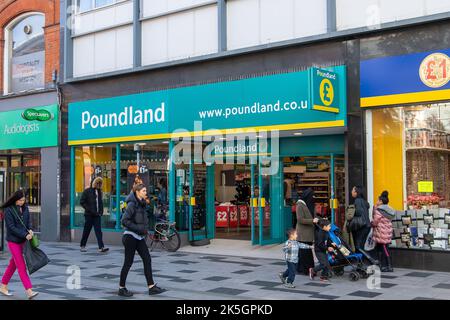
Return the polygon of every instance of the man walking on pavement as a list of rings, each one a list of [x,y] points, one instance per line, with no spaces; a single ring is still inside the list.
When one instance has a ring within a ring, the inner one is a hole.
[[[94,229],[98,244],[99,248],[99,252],[107,252],[110,248],[105,248],[104,244],[102,240],[101,221],[101,217],[103,214],[103,206],[102,191],[103,179],[100,177],[96,177],[93,181],[90,188],[87,188],[83,193],[81,197],[80,204],[85,210],[85,223],[82,237],[80,245],[80,252],[87,252],[86,245],[87,241],[89,237],[92,227],[94,227]]]

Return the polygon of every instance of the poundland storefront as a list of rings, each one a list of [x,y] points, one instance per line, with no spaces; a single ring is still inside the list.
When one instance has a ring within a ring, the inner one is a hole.
[[[271,75],[95,100],[69,103],[69,142],[71,154],[71,228],[78,240],[84,222],[82,209],[79,203],[81,194],[97,175],[104,178],[104,214],[102,222],[105,231],[121,232],[120,215],[124,200],[137,180],[142,180],[147,186],[151,203],[149,211],[165,213],[189,241],[218,238],[247,240],[259,245],[282,242],[285,238],[285,230],[293,225],[292,207],[301,192],[307,188],[313,188],[316,196],[316,212],[341,223],[345,201],[345,182],[344,135],[346,128],[346,74],[344,65],[325,69],[313,68],[303,71]]]

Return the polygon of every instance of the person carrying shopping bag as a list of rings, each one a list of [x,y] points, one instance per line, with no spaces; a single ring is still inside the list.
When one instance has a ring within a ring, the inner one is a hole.
[[[28,207],[25,203],[25,193],[21,190],[17,190],[0,208],[4,210],[8,247],[12,257],[1,281],[0,293],[6,296],[12,296],[8,289],[8,285],[14,273],[17,269],[20,278],[25,289],[28,299],[32,299],[38,295],[38,292],[33,291],[31,282],[27,270],[25,261],[23,255],[23,251],[26,241],[31,241],[34,234],[30,227],[30,219]]]
[[[314,209],[314,192],[312,188],[307,188],[302,194],[296,205],[296,221],[297,219],[296,229],[298,236],[298,241],[307,245],[312,246],[314,241],[315,224],[318,222],[318,218],[314,217],[314,211],[310,212],[310,208]],[[299,261],[297,267],[297,272],[308,276],[310,268],[314,267],[313,249],[307,248],[302,248],[298,250],[299,256]]]
[[[346,225],[347,231],[351,231],[353,238],[356,251],[364,251],[364,246],[367,238],[370,232],[371,226],[369,215],[369,211],[370,205],[365,199],[364,195],[363,188],[359,186],[355,186],[352,190],[351,194],[354,199],[354,204],[355,208],[354,217],[349,221],[347,227]]]
[[[151,257],[145,240],[148,235],[149,221],[146,210],[147,204],[145,200],[147,196],[147,190],[144,184],[137,184],[126,200],[127,204],[126,210],[122,218],[122,224],[125,231],[122,240],[125,250],[125,260],[120,275],[120,279],[118,296],[130,297],[134,294],[126,288],[126,280],[130,269],[133,263],[136,250],[144,263],[144,272],[147,282],[149,295],[159,294],[165,291],[157,286],[154,282],[152,272]]]
[[[393,272],[391,257],[389,250],[389,245],[392,241],[393,228],[392,221],[395,216],[395,210],[388,205],[389,201],[388,195],[388,191],[383,191],[378,200],[377,204],[374,208],[373,213],[373,219],[371,223],[373,228],[373,239],[376,244],[376,248],[378,255],[379,264],[382,272]]]

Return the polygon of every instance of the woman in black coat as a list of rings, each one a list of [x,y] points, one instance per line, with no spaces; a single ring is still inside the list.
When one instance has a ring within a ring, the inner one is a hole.
[[[133,191],[129,195],[126,200],[127,206],[121,221],[125,231],[122,239],[125,249],[125,260],[121,271],[118,296],[130,297],[134,294],[125,287],[127,275],[132,265],[136,251],[139,253],[144,265],[144,272],[147,282],[149,295],[159,294],[165,291],[160,288],[154,283],[153,279],[151,261],[151,257],[145,240],[148,235],[149,221],[146,208],[147,206],[146,200],[147,194],[147,190],[144,184],[138,184],[133,187]]]
[[[352,196],[355,200],[354,201],[355,209],[355,213],[354,217],[362,217],[363,224],[359,229],[350,231],[352,232],[355,248],[357,251],[361,249],[364,250],[364,246],[369,233],[370,233],[371,225],[369,215],[369,211],[370,205],[365,199],[364,195],[363,188],[359,186],[355,186],[352,190]]]

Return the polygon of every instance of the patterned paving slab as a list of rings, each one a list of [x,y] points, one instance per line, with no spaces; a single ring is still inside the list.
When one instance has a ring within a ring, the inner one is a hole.
[[[328,300],[343,299],[402,299],[413,300],[436,299],[450,300],[450,273],[427,272],[414,270],[396,269],[394,273],[382,274],[380,288],[371,288],[368,281],[361,279],[355,283],[349,280],[348,275],[331,278],[329,283],[322,283],[318,280],[312,281],[306,276],[297,274],[294,283],[296,288],[291,289],[283,286],[279,279],[278,274],[286,269],[284,261],[258,258],[247,258],[209,254],[181,253],[169,253],[162,251],[152,252],[152,265],[155,281],[167,291],[158,296],[148,296],[142,263],[137,255],[127,280],[127,287],[135,293],[134,300],[157,299],[191,299],[200,300],[221,299],[225,300],[236,299],[260,299],[299,300],[312,299]],[[120,272],[124,259],[123,247],[110,247],[110,252],[105,254],[97,253],[93,246],[87,253],[81,253],[77,243],[43,243],[41,247],[51,259],[52,263],[31,276],[35,289],[41,293],[36,299],[73,300],[93,299],[124,300],[117,293]],[[14,274],[9,286],[15,297],[0,297],[0,300],[15,299],[25,299],[24,289],[17,274]],[[67,285],[69,266],[78,266],[81,270],[81,287],[69,289]],[[9,253],[2,253],[0,257],[0,277],[3,273],[10,259]]]

